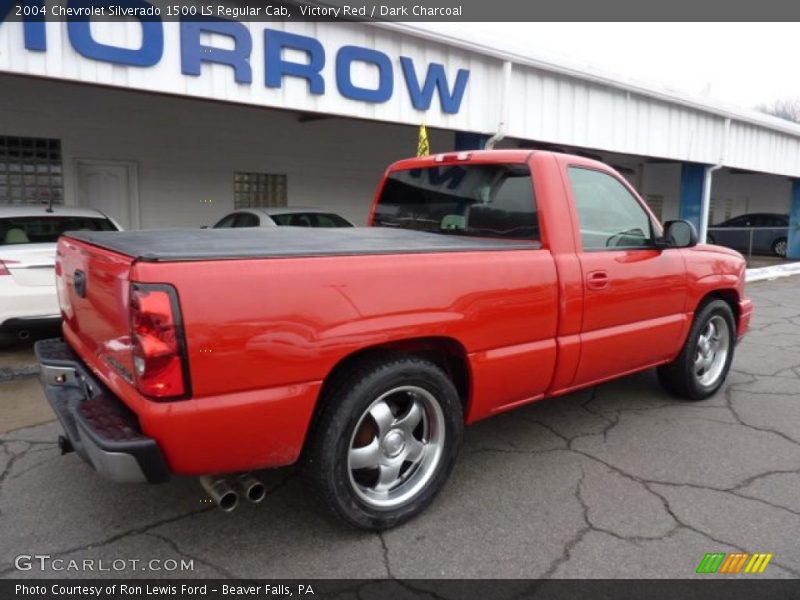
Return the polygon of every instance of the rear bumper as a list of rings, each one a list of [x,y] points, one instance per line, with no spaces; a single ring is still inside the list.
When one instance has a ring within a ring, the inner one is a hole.
[[[40,375],[45,394],[61,424],[67,438],[77,453],[101,475],[115,482],[146,482],[155,483],[167,481],[171,475],[158,443],[142,433],[136,416],[95,378],[69,346],[61,338],[38,341],[34,346],[40,368]]]

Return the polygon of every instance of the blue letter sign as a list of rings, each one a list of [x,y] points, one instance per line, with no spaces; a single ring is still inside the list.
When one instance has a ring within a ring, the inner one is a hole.
[[[232,69],[235,82],[242,85],[253,85],[252,61],[253,35],[251,31],[256,25],[222,19],[195,18],[179,22],[181,69],[183,75],[198,77],[202,75],[203,63],[226,65]],[[326,64],[326,50],[317,38],[264,27],[264,86],[280,90],[286,77],[305,79],[310,94],[325,95],[326,86],[323,70]],[[393,98],[396,76],[400,77],[394,59],[385,53],[371,48],[345,44],[336,51],[335,66],[336,87],[341,96],[351,100],[372,103],[385,103]],[[142,31],[141,47],[133,48],[98,41],[93,35],[91,16],[71,16],[63,18],[71,45],[78,54],[92,60],[135,67],[149,67],[159,64],[164,54],[165,26],[160,16],[136,16]],[[459,113],[469,79],[470,70],[458,68],[454,84],[450,85],[444,65],[433,62],[424,67],[424,80],[420,79],[413,58],[401,56],[399,62],[411,103],[419,111],[429,110],[437,92],[442,113],[453,114]],[[45,18],[46,0],[0,0],[0,24],[7,20],[16,6],[30,7],[29,14],[22,17],[24,49],[35,51],[47,51]],[[354,82],[353,71],[356,62],[377,70],[377,83]],[[217,47],[203,42],[204,34],[228,36],[233,42],[233,48]],[[67,0],[68,8],[79,9],[106,6],[107,0]],[[115,6],[153,11],[153,6],[145,0],[115,0]],[[300,53],[300,58],[284,57],[286,53]],[[159,77],[171,77],[170,73],[160,73]]]
[[[184,74],[196,76],[201,76],[201,62],[208,62],[228,65],[234,68],[234,78],[237,83],[252,83],[252,70],[249,61],[252,48],[252,40],[248,28],[240,22],[221,21],[181,22],[181,69]],[[234,49],[217,48],[201,44],[201,36],[202,32],[221,34],[234,38]]]
[[[426,74],[424,86],[420,87],[412,58],[400,57],[401,64],[411,100],[414,107],[419,110],[429,110],[431,103],[434,89],[438,89],[442,111],[451,114],[457,113],[460,107],[469,77],[469,71],[459,68],[452,94],[449,90],[444,66],[438,63],[430,63]]]
[[[336,61],[336,69],[337,85],[340,93],[345,97],[366,102],[381,103],[388,101],[392,97],[394,80],[392,63],[387,55],[375,50],[356,46],[344,46],[338,51]],[[377,89],[369,89],[356,86],[352,83],[351,66],[354,61],[358,61],[375,65],[378,69],[379,75],[379,83]]]
[[[87,17],[68,19],[68,29],[70,42],[76,51],[87,58],[119,64],[141,67],[148,67],[156,64],[162,59],[164,44],[164,37],[162,23],[160,17],[135,17],[141,21],[142,31],[142,46],[138,49],[132,49],[99,43],[93,37],[91,31],[91,22]],[[73,0],[69,3],[70,7],[89,9],[96,4],[93,0]],[[139,7],[147,10],[151,5],[143,0],[124,0],[121,5],[127,7]]]
[[[45,20],[46,8],[44,0],[27,0],[19,3],[14,0],[0,0],[0,24],[4,21],[12,9],[18,4],[22,6],[36,7],[35,16],[23,16],[24,38],[25,49],[39,51],[46,51],[46,41]]]
[[[272,88],[281,88],[283,76],[287,75],[307,79],[309,85],[309,89],[312,94],[321,95],[325,93],[325,82],[320,72],[325,65],[325,50],[318,40],[310,37],[277,30],[266,29],[265,34],[265,56],[266,86]],[[283,56],[283,48],[291,48],[305,52],[310,59],[307,64],[284,61]]]

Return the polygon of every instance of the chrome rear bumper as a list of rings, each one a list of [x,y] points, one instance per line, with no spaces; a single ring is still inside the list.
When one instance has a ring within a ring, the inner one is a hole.
[[[157,442],[142,433],[135,414],[130,410],[94,377],[68,345],[61,338],[38,341],[34,346],[40,368],[40,377],[46,396],[57,416],[72,447],[88,463],[101,475],[115,482],[163,482],[169,479],[170,473]]]

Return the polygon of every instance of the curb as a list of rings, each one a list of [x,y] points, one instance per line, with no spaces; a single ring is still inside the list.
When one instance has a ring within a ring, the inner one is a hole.
[[[797,274],[800,274],[800,262],[784,264],[746,270],[746,283],[767,280],[772,280]]]

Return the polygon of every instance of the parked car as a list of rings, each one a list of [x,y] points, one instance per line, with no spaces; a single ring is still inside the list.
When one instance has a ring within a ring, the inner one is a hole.
[[[464,426],[520,406],[656,366],[664,388],[688,400],[706,399],[720,388],[730,368],[736,342],[748,331],[753,306],[745,294],[745,261],[737,251],[698,243],[693,225],[675,220],[662,228],[623,177],[606,165],[581,157],[533,150],[456,153],[400,161],[388,169],[372,207],[371,227],[306,231],[294,228],[69,233],[59,241],[59,277],[64,340],[40,341],[36,347],[46,394],[64,427],[63,450],[73,448],[100,473],[115,481],[166,481],[172,473],[197,477],[220,507],[232,511],[240,496],[258,502],[265,489],[248,471],[298,463],[325,506],[349,524],[370,530],[394,526],[421,512],[444,485],[456,459]]]
[[[64,207],[16,207],[2,206],[0,210],[0,334],[12,334],[24,339],[37,329],[57,324],[60,320],[60,312],[56,291],[56,280],[54,272],[57,239],[64,231],[113,231],[121,228],[111,219],[96,210]]]
[[[738,216],[708,228],[707,242],[736,249],[746,253],[771,253],[780,257],[786,257],[787,251],[787,240],[789,224],[789,216],[785,214],[765,213],[752,213]]]
[[[218,221],[212,228],[274,227],[279,226],[322,227],[354,227],[352,223],[339,215],[323,209],[291,207],[292,208],[263,208],[241,209],[227,215]]]

